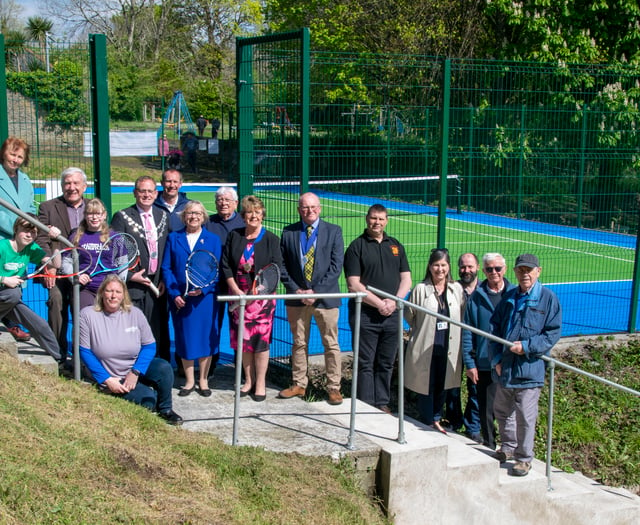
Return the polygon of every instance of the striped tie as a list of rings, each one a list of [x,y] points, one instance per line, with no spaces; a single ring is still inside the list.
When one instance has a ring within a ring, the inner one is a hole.
[[[314,262],[314,253],[315,249],[312,243],[305,257],[304,272],[304,276],[307,281],[311,282],[312,278]],[[306,229],[307,240],[311,237],[313,229],[312,225],[308,225]]]

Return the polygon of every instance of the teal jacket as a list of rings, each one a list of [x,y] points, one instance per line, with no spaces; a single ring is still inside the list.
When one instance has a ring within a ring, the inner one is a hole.
[[[489,346],[489,351],[494,381],[500,382],[503,388],[532,388],[544,386],[545,364],[540,357],[549,353],[560,337],[562,320],[561,307],[556,295],[537,281],[528,294],[519,297],[519,287],[509,290],[498,305],[491,319],[492,334],[512,342],[521,341],[525,355],[516,355],[507,347],[492,341]],[[500,377],[495,372],[495,366],[501,362],[502,370]]]
[[[26,213],[36,213],[36,208],[34,200],[34,192],[33,187],[29,178],[24,172],[18,170],[18,190],[16,191],[15,185],[1,165],[0,166],[0,198],[22,211]],[[0,238],[12,238],[13,234],[13,225],[17,215],[0,205]]]

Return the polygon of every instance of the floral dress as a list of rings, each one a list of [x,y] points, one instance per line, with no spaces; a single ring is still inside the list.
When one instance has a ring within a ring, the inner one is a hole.
[[[245,309],[243,341],[243,352],[250,352],[255,353],[268,351],[271,337],[276,304],[275,300],[258,300],[247,302]],[[244,254],[240,259],[235,279],[239,288],[249,295],[256,272],[253,254],[246,261]],[[235,308],[230,314],[230,344],[233,349],[237,351],[238,325],[240,308]]]

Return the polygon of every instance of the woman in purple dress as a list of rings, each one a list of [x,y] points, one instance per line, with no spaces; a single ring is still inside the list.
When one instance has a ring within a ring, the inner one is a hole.
[[[229,295],[244,295],[250,291],[256,274],[260,269],[271,263],[282,264],[281,254],[278,237],[265,229],[262,223],[266,215],[263,202],[256,196],[245,196],[241,203],[241,215],[246,227],[230,232],[226,242],[221,263],[222,275],[228,285]],[[275,300],[248,302],[245,311],[242,357],[242,364],[245,376],[245,382],[240,392],[241,397],[252,394],[255,401],[264,401],[266,397],[266,376],[269,358],[269,351],[275,307]],[[239,308],[230,313],[230,336],[232,349],[237,350]]]

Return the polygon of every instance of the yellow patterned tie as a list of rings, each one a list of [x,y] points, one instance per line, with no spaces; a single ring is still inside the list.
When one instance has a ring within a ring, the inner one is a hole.
[[[311,282],[312,278],[314,262],[314,253],[315,249],[312,243],[307,253],[304,266],[304,276],[307,281]],[[307,240],[311,237],[313,229],[312,225],[308,225],[306,229]]]

